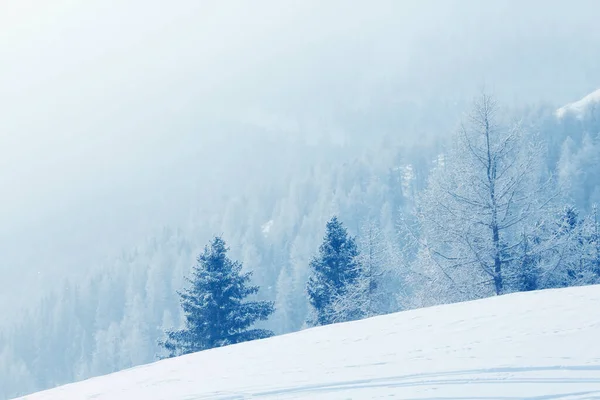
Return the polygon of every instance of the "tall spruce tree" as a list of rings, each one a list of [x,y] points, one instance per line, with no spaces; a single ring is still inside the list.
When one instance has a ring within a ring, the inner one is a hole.
[[[185,316],[185,326],[182,330],[166,331],[166,340],[161,343],[171,357],[242,342],[271,337],[273,332],[263,329],[250,328],[259,320],[266,320],[274,311],[274,304],[266,301],[244,301],[245,298],[258,292],[258,286],[250,286],[251,272],[241,273],[242,264],[227,257],[228,248],[221,237],[215,237],[198,258],[192,272],[192,278],[187,280],[192,286],[179,293],[181,303]]]
[[[336,301],[348,293],[348,289],[357,282],[361,271],[358,260],[359,252],[353,237],[349,236],[347,230],[335,215],[326,225],[326,232],[318,254],[310,263],[311,274],[307,284],[307,292],[312,311],[307,324],[314,326],[325,325],[340,321],[338,313],[335,309]],[[356,319],[351,310],[347,310],[348,319]]]

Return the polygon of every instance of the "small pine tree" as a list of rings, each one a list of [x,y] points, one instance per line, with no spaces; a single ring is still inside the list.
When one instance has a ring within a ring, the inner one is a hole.
[[[530,238],[524,231],[522,234],[522,240],[519,253],[516,261],[517,267],[515,287],[515,291],[533,291],[539,289],[539,284],[540,272],[538,264],[539,264],[539,256],[532,250],[532,242],[536,242],[536,238]]]
[[[187,279],[191,287],[179,293],[182,308],[185,315],[185,329],[166,332],[166,340],[160,344],[169,352],[170,357],[272,336],[273,332],[262,329],[250,329],[255,322],[267,319],[274,311],[274,304],[266,301],[244,301],[245,297],[258,293],[258,286],[248,286],[252,272],[241,273],[242,266],[239,262],[230,260],[227,256],[228,248],[222,238],[216,236],[198,258],[193,270],[191,279]]]
[[[589,220],[590,222],[589,227],[590,225],[588,240],[590,251],[588,252],[593,271],[596,275],[596,276],[600,281],[600,222],[598,210],[598,207],[595,203],[592,207],[592,212]]]
[[[556,257],[559,261],[556,271],[560,274],[557,280],[557,286],[561,287],[576,286],[581,284],[584,271],[582,263],[582,221],[578,211],[573,205],[568,205],[563,208],[558,220],[556,231],[554,235],[557,242],[560,243],[559,251]]]
[[[600,221],[598,213],[598,208],[595,203],[592,207],[591,213],[585,219],[582,225],[582,259],[584,280],[583,281],[584,284],[596,284],[600,282]]]
[[[314,326],[325,325],[340,321],[338,313],[335,309],[335,304],[337,300],[347,294],[349,288],[356,283],[360,275],[360,266],[358,262],[359,251],[353,237],[349,236],[347,230],[335,215],[326,225],[326,232],[317,257],[313,258],[309,265],[311,272],[307,286],[307,292],[312,311],[307,324]],[[351,310],[346,310],[350,320],[359,317]]]

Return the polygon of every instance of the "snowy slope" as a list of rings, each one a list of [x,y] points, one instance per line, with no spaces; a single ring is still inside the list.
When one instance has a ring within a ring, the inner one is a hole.
[[[597,105],[600,101],[600,89],[599,89],[574,102],[566,105],[560,108],[556,111],[556,115],[558,118],[562,118],[567,115],[572,115],[578,118],[582,118],[586,112]]]
[[[404,312],[357,322],[324,327],[269,339],[222,348],[159,362],[28,396],[30,400],[111,399],[177,400],[262,398],[269,399],[466,399],[600,399],[600,285],[510,295],[471,302]]]

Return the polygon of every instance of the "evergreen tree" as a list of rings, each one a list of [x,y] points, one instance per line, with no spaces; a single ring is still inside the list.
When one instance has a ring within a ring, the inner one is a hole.
[[[539,254],[535,252],[535,247],[539,240],[537,237],[529,237],[524,231],[521,236],[521,242],[518,247],[518,251],[515,262],[516,266],[516,270],[514,274],[514,280],[513,289],[516,291],[533,291],[540,288],[540,273],[539,263],[540,265]]]
[[[580,261],[576,284],[586,285],[591,284],[596,284],[600,282],[600,222],[598,218],[598,213],[597,206],[593,203],[591,213],[582,220],[577,251],[579,256]]]
[[[277,289],[275,305],[276,309],[276,313],[274,315],[275,329],[278,334],[284,334],[294,331],[294,322],[298,319],[296,315],[298,311],[294,300],[294,281],[290,267],[284,267],[280,273],[277,282]]]
[[[598,213],[598,208],[596,204],[593,204],[591,213],[586,220],[584,225],[585,247],[584,256],[591,272],[594,274],[594,282],[600,281],[600,219]]]
[[[360,275],[360,267],[358,261],[359,252],[353,237],[349,236],[347,230],[335,215],[326,225],[326,232],[317,257],[313,258],[309,265],[311,272],[307,286],[307,291],[312,314],[307,321],[309,325],[317,326],[340,322],[335,309],[335,304],[338,299],[348,293],[348,289],[357,282]],[[353,315],[352,310],[347,310],[347,319],[356,319],[360,315]],[[361,312],[357,307],[356,312]]]
[[[273,332],[263,329],[250,328],[259,320],[266,320],[274,311],[274,304],[266,301],[244,301],[245,298],[258,292],[258,286],[248,286],[252,272],[242,273],[242,264],[227,257],[228,248],[221,237],[215,237],[198,258],[197,263],[193,270],[191,279],[187,279],[192,286],[179,293],[182,307],[185,317],[185,327],[180,330],[166,332],[167,339],[160,344],[169,352],[170,357],[272,336]]]
[[[583,239],[582,236],[582,222],[577,209],[571,205],[567,205],[562,209],[552,230],[552,241],[554,245],[550,255],[550,265],[552,265],[547,275],[546,280],[545,287],[564,287],[575,286],[580,284],[583,271],[582,258]]]

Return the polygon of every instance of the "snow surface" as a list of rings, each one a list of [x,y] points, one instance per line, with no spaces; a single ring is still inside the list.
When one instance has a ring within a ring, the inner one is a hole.
[[[241,344],[162,361],[23,397],[30,400],[111,399],[177,400],[262,398],[269,399],[529,399],[600,399],[600,286],[583,287],[515,294],[470,302],[409,311],[356,322],[322,327],[259,341]]]
[[[556,111],[556,115],[558,118],[562,118],[566,115],[570,114],[575,116],[577,118],[582,118],[586,112],[591,108],[596,106],[596,104],[600,103],[600,89],[599,89],[574,102],[566,105],[560,108]]]

